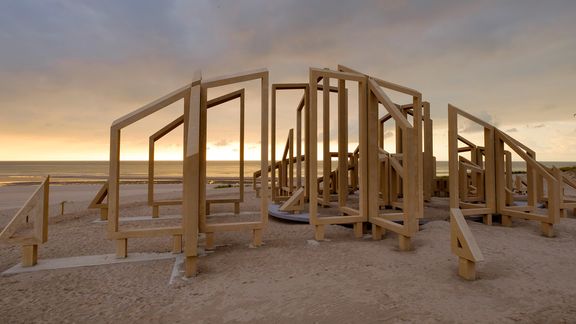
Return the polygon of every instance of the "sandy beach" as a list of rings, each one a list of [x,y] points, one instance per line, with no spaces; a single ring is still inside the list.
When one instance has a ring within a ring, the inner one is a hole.
[[[487,260],[478,266],[478,281],[468,282],[457,277],[457,259],[450,251],[447,199],[435,198],[427,204],[426,215],[429,221],[414,239],[415,251],[398,252],[396,235],[390,234],[382,241],[372,241],[368,234],[364,239],[354,239],[350,228],[330,225],[326,230],[328,241],[315,242],[311,226],[271,219],[264,236],[265,246],[249,249],[250,233],[223,233],[216,237],[216,250],[202,256],[199,262],[199,276],[188,280],[179,279],[169,285],[175,259],[32,272],[0,277],[0,317],[4,323],[55,322],[119,322],[254,323],[336,323],[413,322],[568,323],[576,320],[576,259],[573,254],[576,243],[576,220],[571,213],[556,226],[557,238],[540,237],[537,223],[517,220],[512,228],[468,222]],[[39,248],[39,259],[115,253],[113,243],[106,239],[105,224],[98,222],[98,211],[85,209],[98,185],[52,186],[51,213],[48,242]],[[151,210],[145,203],[145,185],[124,185],[122,216],[151,215]],[[1,187],[0,223],[3,227],[16,211],[12,206],[23,199],[34,188]],[[171,238],[130,239],[129,252],[171,252]],[[21,261],[19,247],[3,246],[0,251],[0,271],[4,271]],[[178,196],[178,185],[163,185],[157,189],[160,197]],[[247,205],[257,209],[257,198],[247,186]],[[57,204],[61,199],[71,201],[65,215],[60,216]],[[209,195],[228,195],[234,188],[212,189]],[[174,206],[161,211],[162,215],[177,214],[180,207]],[[231,206],[214,206],[214,213],[231,211]],[[159,224],[176,223],[180,220],[154,221]]]

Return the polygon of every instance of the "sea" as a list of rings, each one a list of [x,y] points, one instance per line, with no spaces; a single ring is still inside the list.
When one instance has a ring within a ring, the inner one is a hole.
[[[34,184],[39,182],[45,175],[50,175],[52,183],[66,184],[79,183],[101,183],[107,179],[109,170],[108,161],[0,161],[0,186]],[[227,179],[239,177],[239,161],[207,161],[207,177],[211,179]],[[148,161],[122,161],[120,166],[121,180],[129,182],[143,182],[147,180],[148,172]],[[167,182],[180,182],[182,177],[182,161],[155,161],[155,179]],[[251,178],[254,172],[260,170],[260,161],[245,161],[244,175],[247,179]],[[437,161],[437,176],[448,176],[448,161]],[[575,166],[576,162],[541,162],[547,166],[566,167]],[[513,171],[521,172],[525,170],[525,162],[513,162]],[[337,162],[333,161],[333,169]]]

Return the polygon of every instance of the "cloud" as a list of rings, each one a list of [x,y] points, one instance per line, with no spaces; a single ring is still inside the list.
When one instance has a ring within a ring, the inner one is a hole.
[[[110,123],[115,119],[189,82],[193,71],[200,68],[206,77],[265,67],[270,68],[270,82],[307,82],[308,67],[331,67],[343,63],[376,76],[420,90],[431,105],[435,126],[446,118],[445,107],[448,100],[489,122],[533,124],[565,119],[574,114],[572,101],[566,94],[573,90],[576,65],[572,53],[576,52],[576,41],[572,31],[576,29],[576,2],[559,0],[461,1],[370,1],[355,2],[340,0],[282,1],[166,0],[129,0],[123,1],[53,0],[39,1],[0,1],[0,139],[10,133],[19,135],[40,134],[44,136],[107,139]],[[284,130],[294,126],[295,116],[277,121]],[[258,97],[248,95],[246,108],[258,107]],[[247,137],[259,138],[259,133],[247,125]],[[461,123],[463,131],[477,131],[478,127]],[[226,122],[214,126],[216,131],[227,128]],[[358,134],[351,121],[350,134]],[[145,139],[149,132],[137,130]]]
[[[518,132],[518,129],[516,128],[510,128],[512,129],[507,129],[506,132],[509,133]]]
[[[525,126],[528,128],[533,128],[533,129],[546,127],[546,125],[541,123],[539,124],[529,124]]]

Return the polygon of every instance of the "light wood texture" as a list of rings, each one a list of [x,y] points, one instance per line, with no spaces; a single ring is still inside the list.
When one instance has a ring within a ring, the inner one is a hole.
[[[24,267],[36,265],[37,261],[38,253],[37,254],[38,245],[45,243],[48,239],[49,188],[50,184],[50,178],[48,175],[0,233],[0,242],[22,246],[22,264]]]
[[[475,280],[476,276],[475,265],[476,263],[484,260],[482,253],[459,208],[450,208],[450,215],[451,239],[451,250],[459,259],[459,275],[467,280]]]
[[[269,79],[267,70],[263,69],[255,71],[214,78],[209,80],[203,80],[201,84],[200,99],[199,129],[201,130],[199,138],[199,186],[198,205],[196,209],[199,219],[199,231],[207,234],[207,243],[209,235],[213,237],[214,233],[222,231],[244,231],[265,228],[268,221],[268,172],[260,172],[261,186],[259,190],[260,202],[260,219],[255,222],[244,222],[209,224],[207,221],[207,215],[206,204],[201,203],[206,201],[206,138],[208,101],[207,94],[209,89],[253,80],[260,81],[261,107],[260,112],[261,166],[261,170],[269,170],[268,165],[268,120],[269,116],[268,101],[268,93]],[[253,244],[258,241],[257,239],[253,238]],[[245,118],[242,113],[242,120]],[[242,110],[244,109],[242,100]],[[255,236],[259,235],[259,231]]]
[[[105,182],[101,187],[95,196],[89,204],[88,208],[93,209],[100,209],[100,220],[104,221],[108,219],[108,205],[107,201],[105,202],[103,201],[107,199],[108,193],[108,182]]]

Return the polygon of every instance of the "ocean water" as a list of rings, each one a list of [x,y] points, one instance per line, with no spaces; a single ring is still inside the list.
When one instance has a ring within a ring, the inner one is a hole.
[[[27,161],[23,162],[9,161],[0,161],[0,186],[5,185],[37,183],[44,175],[50,175],[53,182],[65,183],[80,183],[101,182],[107,179],[108,173],[108,161]],[[239,165],[237,161],[207,161],[207,178],[237,178],[239,174]],[[182,176],[182,161],[155,161],[155,179],[166,181],[180,181]],[[148,161],[122,161],[120,171],[122,179],[130,181],[146,181],[148,172]],[[245,161],[245,167],[244,174],[247,179],[251,178],[254,172],[260,169],[260,161]],[[448,176],[448,161],[437,161],[437,176]],[[576,165],[576,162],[541,162],[547,166],[567,167]],[[513,162],[513,171],[525,171],[525,162]],[[336,169],[337,163],[333,160],[331,168]],[[318,163],[319,168],[323,164]],[[318,174],[322,174],[320,168]]]

